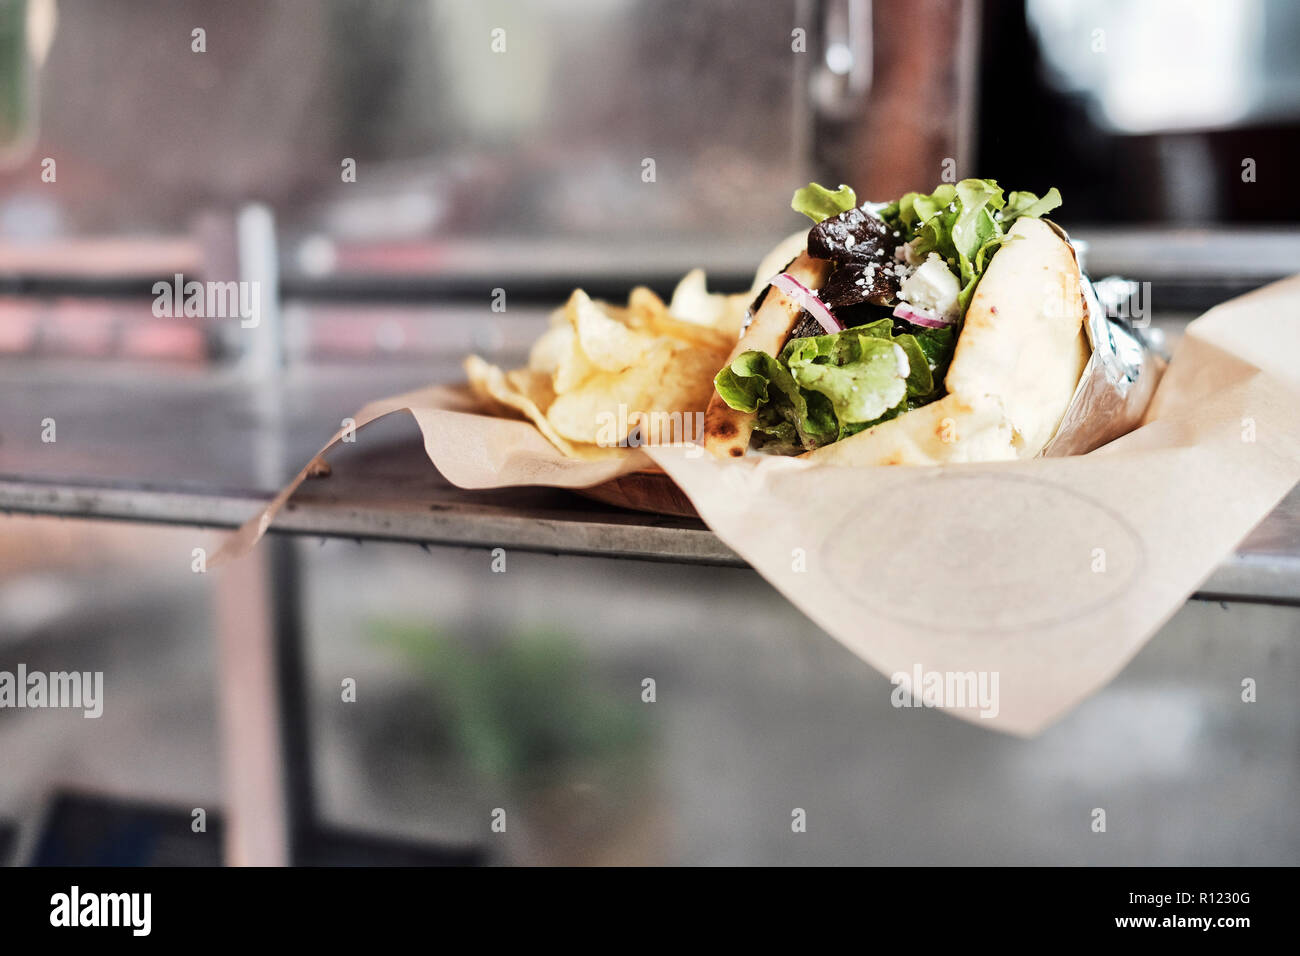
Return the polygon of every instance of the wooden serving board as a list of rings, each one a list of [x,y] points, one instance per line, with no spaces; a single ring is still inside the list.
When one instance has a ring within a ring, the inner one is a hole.
[[[697,518],[698,514],[688,498],[664,472],[634,472],[593,487],[575,490],[583,496],[608,504],[632,510],[683,517]]]

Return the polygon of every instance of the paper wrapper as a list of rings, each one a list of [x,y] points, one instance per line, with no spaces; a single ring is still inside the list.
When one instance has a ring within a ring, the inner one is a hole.
[[[1064,442],[1034,460],[932,467],[840,467],[794,458],[752,456],[723,462],[679,446],[642,449],[608,462],[566,460],[528,423],[479,415],[462,389],[431,388],[373,403],[355,415],[358,425],[401,409],[415,416],[431,461],[451,482],[468,489],[514,485],[591,486],[656,463],[683,489],[710,528],[807,616],[903,689],[922,677],[915,699],[924,700],[928,675],[970,675],[997,689],[995,706],[941,700],[945,710],[979,725],[1017,734],[1034,734],[1109,681],[1300,477],[1300,276],[1223,304],[1190,324],[1137,429],[1085,455],[1063,456]],[[1096,384],[1119,373],[1127,344],[1107,328],[1078,392],[1090,447],[1102,434],[1093,428],[1119,392]],[[214,564],[250,549],[312,465],[263,511],[227,540]],[[1100,354],[1110,341],[1121,362]]]

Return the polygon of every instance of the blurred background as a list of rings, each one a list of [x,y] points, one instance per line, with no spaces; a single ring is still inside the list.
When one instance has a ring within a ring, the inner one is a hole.
[[[44,483],[183,495],[270,494],[366,399],[456,377],[465,352],[516,363],[573,286],[616,299],[641,282],[666,295],[683,272],[703,265],[714,289],[743,290],[763,253],[801,225],[788,197],[807,180],[853,183],[861,198],[886,199],[954,177],[994,177],[1010,189],[1062,190],[1058,220],[1085,243],[1090,271],[1148,282],[1155,324],[1172,345],[1186,321],[1217,302],[1295,271],[1300,260],[1300,195],[1290,182],[1300,144],[1300,6],[1285,0],[748,0],[223,0],[0,0],[0,488],[38,489]],[[505,576],[483,574],[484,552],[307,537],[276,542],[275,587],[293,596],[301,654],[300,800],[321,825],[297,858],[322,862],[1037,863],[1297,863],[1300,711],[1277,695],[1241,708],[1240,677],[1265,673],[1284,687],[1300,678],[1300,610],[1278,604],[1189,602],[1112,686],[1035,742],[1005,740],[934,713],[894,712],[886,679],[860,665],[749,571],[555,555],[520,555]],[[220,593],[189,565],[201,521],[177,503],[173,527],[39,516],[32,496],[0,518],[0,668],[103,670],[111,696],[104,717],[0,709],[0,862],[218,862],[221,858]],[[174,277],[261,282],[261,326],[153,313],[154,284]],[[1100,802],[1124,811],[1123,839],[1091,840],[1085,814]],[[487,815],[513,800],[528,816],[494,842]],[[818,807],[806,840],[790,840],[789,806]],[[339,682],[358,677],[366,706],[339,707]],[[651,708],[639,696],[645,674],[672,688]],[[206,836],[188,826],[195,807],[212,814]],[[45,417],[59,421],[58,443],[38,440]]]

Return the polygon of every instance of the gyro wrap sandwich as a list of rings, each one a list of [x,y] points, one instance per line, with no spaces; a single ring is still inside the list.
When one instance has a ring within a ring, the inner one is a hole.
[[[1042,217],[1060,205],[1060,194],[1005,193],[995,181],[970,179],[884,204],[859,203],[849,186],[832,191],[813,183],[797,192],[791,205],[814,220],[803,247],[752,302],[742,335],[718,373],[705,419],[705,448],[722,457],[743,457],[750,449],[779,454],[805,454],[846,464],[930,464],[1017,459],[1037,456],[1051,440],[1073,396],[1090,353],[1079,267],[1065,233]]]

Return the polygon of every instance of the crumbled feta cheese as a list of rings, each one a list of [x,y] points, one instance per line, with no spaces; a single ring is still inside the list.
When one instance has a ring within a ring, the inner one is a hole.
[[[913,248],[912,243],[906,243],[897,247],[895,255],[897,260],[915,266],[920,264],[922,260],[918,257]]]
[[[901,283],[899,298],[918,308],[932,311],[946,318],[956,318],[959,310],[957,300],[960,290],[958,281],[941,256],[932,252],[920,266]]]
[[[910,364],[906,354],[902,348],[898,345],[894,343],[893,347],[897,364],[899,377],[902,378],[907,378],[910,373]]]

